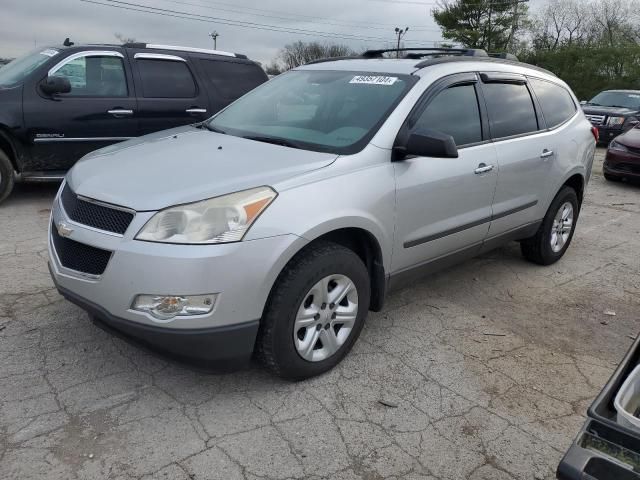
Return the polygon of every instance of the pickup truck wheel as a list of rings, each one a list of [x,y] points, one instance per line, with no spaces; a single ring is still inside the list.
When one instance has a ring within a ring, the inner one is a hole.
[[[14,183],[14,170],[10,160],[4,152],[0,150],[0,204],[6,199],[13,189]]]
[[[550,265],[556,262],[563,256],[570,244],[575,230],[579,212],[579,204],[575,190],[565,186],[558,193],[551,204],[536,234],[532,237],[521,241],[521,250],[524,257],[531,262],[543,265]]]
[[[278,277],[261,322],[257,346],[257,357],[272,372],[284,378],[300,380],[324,373],[339,363],[353,346],[362,330],[370,301],[370,283],[368,271],[361,259],[352,251],[340,245],[328,242],[311,245],[293,258]]]

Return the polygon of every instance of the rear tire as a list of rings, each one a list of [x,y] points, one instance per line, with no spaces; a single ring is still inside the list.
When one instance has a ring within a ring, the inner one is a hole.
[[[6,154],[0,149],[0,203],[2,203],[9,195],[13,189],[14,185],[14,170],[10,160]]]
[[[523,256],[529,261],[541,265],[550,265],[558,261],[565,253],[570,244],[574,234],[580,208],[576,192],[573,188],[564,186],[558,193],[552,202],[538,230],[535,235],[521,242],[521,249]]]
[[[300,380],[319,375],[331,369],[341,361],[355,343],[363,327],[370,303],[370,280],[367,268],[357,254],[343,246],[329,242],[318,242],[304,249],[293,258],[278,277],[274,286],[261,321],[256,348],[257,357],[272,373],[287,379]]]

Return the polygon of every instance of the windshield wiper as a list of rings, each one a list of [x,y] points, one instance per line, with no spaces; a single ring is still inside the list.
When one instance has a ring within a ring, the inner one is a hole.
[[[213,132],[222,134],[226,134],[227,133],[223,130],[213,126],[209,123],[207,122],[203,122],[197,126],[199,127],[197,128],[205,128],[210,131]]]
[[[267,143],[284,146],[288,147],[293,148],[301,149],[302,147],[299,143],[285,139],[276,137],[262,136],[256,135],[258,136],[244,136],[241,138]]]

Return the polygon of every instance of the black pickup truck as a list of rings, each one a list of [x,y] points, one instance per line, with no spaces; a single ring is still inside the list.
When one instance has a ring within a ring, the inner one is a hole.
[[[139,43],[120,45],[89,45],[40,48],[0,68],[0,202],[8,196],[16,179],[26,181],[43,181],[61,179],[69,168],[86,153],[113,143],[157,131],[204,120],[247,92],[268,79],[262,68],[244,55],[213,50]]]
[[[607,144],[617,136],[636,126],[640,121],[640,91],[636,90],[608,90],[600,93],[587,102],[582,102],[582,107],[585,115],[599,131],[600,142]]]

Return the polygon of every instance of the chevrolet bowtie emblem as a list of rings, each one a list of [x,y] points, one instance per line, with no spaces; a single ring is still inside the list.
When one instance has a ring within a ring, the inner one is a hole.
[[[57,225],[57,231],[60,236],[64,237],[68,237],[73,231],[73,229],[63,222],[59,222]]]

